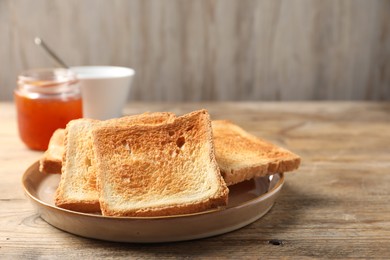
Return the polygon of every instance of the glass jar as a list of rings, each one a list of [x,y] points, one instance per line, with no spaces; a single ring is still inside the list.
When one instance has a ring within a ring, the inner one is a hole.
[[[30,148],[36,150],[46,150],[51,136],[56,129],[65,127],[70,120],[82,117],[82,103],[80,89],[76,75],[71,71],[67,69],[38,69],[24,72],[18,76],[18,82],[14,95],[17,111],[19,134],[22,141]]]

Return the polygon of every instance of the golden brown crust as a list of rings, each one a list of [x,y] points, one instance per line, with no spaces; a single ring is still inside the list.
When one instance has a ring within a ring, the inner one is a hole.
[[[64,150],[64,141],[65,129],[57,129],[53,134],[51,138],[50,139],[47,151],[46,150],[40,160],[40,164],[39,169],[40,172],[49,174],[50,173],[56,174],[57,173],[61,173],[62,162],[62,158]]]
[[[137,124],[146,125],[153,125],[172,122],[176,117],[174,113],[168,112],[147,112],[137,115],[123,116],[125,117],[118,118],[102,121],[100,122],[100,126],[125,126]]]
[[[100,202],[103,215],[116,216],[154,216],[184,214],[202,211],[219,206],[226,206],[228,190],[220,174],[214,157],[212,135],[210,120],[207,111],[201,110],[179,117],[170,123],[158,125],[134,125],[126,127],[108,126],[97,127],[93,132],[95,154],[97,163],[100,194]]]
[[[227,196],[225,197],[215,198],[203,201],[196,204],[190,203],[192,204],[180,204],[169,206],[150,208],[143,208],[136,211],[120,211],[112,210],[105,205],[103,211],[105,216],[128,217],[147,217],[170,216],[197,213],[203,212],[212,209],[216,209],[223,206],[227,205]]]
[[[56,197],[56,206],[66,209],[79,212],[88,213],[100,213],[100,206],[99,201],[94,200],[90,201],[84,200],[78,202],[76,201],[72,201],[68,202],[67,200],[63,200],[59,197]]]
[[[46,174],[61,174],[62,160],[54,159],[50,159],[47,157],[40,159],[39,171]]]
[[[265,140],[252,135],[236,125],[226,120],[218,120],[212,122],[215,146],[216,158],[221,170],[221,172],[228,186],[256,177],[281,172],[293,171],[299,167],[301,158],[299,156],[287,150],[277,146]]]

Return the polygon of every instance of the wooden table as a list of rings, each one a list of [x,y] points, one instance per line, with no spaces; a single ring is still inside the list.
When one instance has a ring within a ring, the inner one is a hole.
[[[390,103],[336,102],[314,102],[278,103],[259,102],[251,103],[148,104],[144,103],[128,104],[125,114],[133,114],[148,111],[172,111],[179,114],[200,108],[207,108],[213,119],[231,119],[253,134],[266,138],[299,154],[303,158],[300,170],[286,174],[286,183],[278,200],[270,212],[259,220],[239,230],[222,235],[200,240],[175,243],[151,244],[129,244],[98,241],[75,236],[61,231],[51,226],[41,219],[25,197],[22,190],[21,177],[25,170],[40,157],[42,153],[27,150],[18,137],[13,103],[0,103],[0,255],[10,258],[20,257],[27,258],[43,257],[48,258],[64,257],[69,258],[141,257],[149,258],[172,257],[213,257],[234,258],[281,257],[378,258],[390,258]]]

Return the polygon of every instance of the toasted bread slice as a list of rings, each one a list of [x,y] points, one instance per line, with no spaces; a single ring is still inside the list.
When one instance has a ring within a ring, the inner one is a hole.
[[[64,150],[64,141],[65,129],[57,129],[53,134],[49,142],[48,148],[44,153],[40,160],[39,171],[43,173],[61,173],[62,162],[62,158]]]
[[[97,127],[93,132],[93,140],[98,172],[101,210],[103,215],[112,216],[164,216],[199,212],[227,204],[228,190],[225,183],[220,174],[215,160],[211,124],[207,111],[201,110],[176,118],[172,123],[157,125],[134,125],[126,127],[105,126]]]
[[[100,121],[89,119],[77,119],[69,122],[66,127],[64,143],[65,149],[63,157],[63,162],[61,180],[56,191],[55,202],[57,206],[71,210],[82,212],[88,212],[92,213],[101,211],[98,199],[99,194],[96,188],[96,179],[94,166],[92,164],[93,157],[92,142],[92,128]]]
[[[69,122],[66,128],[65,135],[62,174],[60,183],[56,193],[55,204],[60,207],[76,211],[89,213],[100,212],[99,193],[96,186],[97,181],[96,174],[95,158],[92,147],[92,130],[97,126],[127,126],[133,124],[160,124],[166,122],[174,121],[175,115],[167,112],[157,112],[155,113],[145,113],[140,115],[128,116],[117,119],[102,121],[87,119],[80,119]]]
[[[212,122],[215,147],[216,159],[220,168],[223,177],[228,186],[259,176],[270,174],[292,171],[298,168],[300,164],[300,157],[292,152],[277,146],[269,142],[250,134],[238,126],[226,120],[218,120]]]

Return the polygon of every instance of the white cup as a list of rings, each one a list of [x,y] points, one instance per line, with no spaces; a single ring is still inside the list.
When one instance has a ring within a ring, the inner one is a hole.
[[[103,120],[120,117],[123,115],[123,109],[126,104],[131,85],[135,72],[133,69],[124,67],[108,66],[79,66],[77,67],[71,67],[71,70],[75,72],[80,82],[81,91],[83,103],[83,118],[89,118]]]

